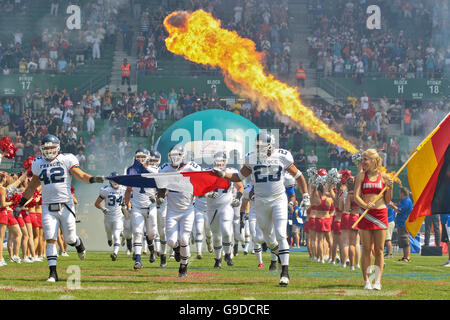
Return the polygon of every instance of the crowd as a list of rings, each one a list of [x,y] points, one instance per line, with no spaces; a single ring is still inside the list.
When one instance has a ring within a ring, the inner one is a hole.
[[[242,37],[249,38],[255,42],[257,50],[265,53],[264,65],[267,71],[282,79],[287,79],[291,71],[291,50],[293,37],[288,14],[288,1],[283,0],[269,1],[239,0],[227,1],[219,0],[211,1],[203,0],[179,1],[163,1],[159,7],[151,7],[143,1],[134,0],[133,11],[134,17],[140,21],[135,39],[137,47],[137,53],[139,58],[138,67],[140,74],[150,74],[156,70],[157,60],[161,58],[169,59],[174,56],[166,50],[164,40],[166,33],[162,21],[170,12],[177,10],[194,11],[200,9],[210,12],[216,18],[220,19],[222,28],[235,31]],[[191,63],[191,74],[201,74],[212,69],[206,66]],[[128,25],[125,29],[130,33]]]
[[[317,71],[325,76],[354,77],[360,83],[369,72],[371,77],[404,78],[441,78],[444,72],[450,70],[450,46],[444,35],[447,33],[445,16],[449,9],[447,1],[427,2],[413,0],[377,1],[346,1],[308,0],[308,7],[309,24],[312,31],[308,39],[310,61]],[[366,23],[367,17],[366,10],[369,5],[378,5],[381,10],[381,30],[371,30],[367,28]]]
[[[93,59],[102,59],[102,48],[107,44],[114,44],[118,26],[117,20],[119,5],[118,1],[83,1],[77,0],[70,3],[80,5],[83,16],[83,28],[79,30],[69,30],[66,25],[66,13],[52,7],[50,14],[58,17],[57,22],[53,21],[35,27],[32,34],[25,34],[20,25],[11,31],[8,38],[0,39],[0,66],[3,74],[22,73],[67,74],[71,74],[77,66],[82,65]],[[33,8],[28,5],[22,8],[23,15],[31,15]],[[15,13],[11,12],[11,16]]]
[[[111,158],[119,162],[123,161],[128,147],[127,137],[152,137],[162,121],[176,121],[191,113],[213,108],[223,109],[242,115],[260,127],[280,128],[280,146],[287,149],[295,148],[294,154],[304,154],[305,145],[326,145],[318,137],[311,136],[300,127],[288,127],[283,119],[270,110],[258,110],[255,104],[248,100],[230,97],[225,98],[219,97],[214,93],[199,92],[194,88],[188,90],[172,88],[166,91],[121,92],[119,88],[112,90],[107,89],[104,93],[86,91],[82,93],[76,88],[70,93],[65,89],[60,90],[56,86],[51,90],[42,91],[38,86],[20,99],[16,97],[1,99],[0,118],[0,132],[5,136],[11,131],[16,132],[15,143],[19,147],[17,163],[37,151],[36,142],[48,132],[57,135],[68,152],[79,154],[85,164],[97,162]],[[390,124],[403,124],[405,134],[422,136],[430,132],[444,117],[449,111],[450,102],[408,101],[390,100],[385,97],[379,100],[373,100],[365,94],[360,97],[350,97],[346,100],[330,104],[322,100],[313,99],[305,103],[313,110],[315,115],[334,130],[344,134],[359,149],[381,148],[385,165],[399,166],[409,151],[405,145],[400,148],[398,137],[390,137]],[[332,147],[328,153],[331,166],[342,169],[348,169],[350,162],[348,152],[338,147]],[[298,165],[302,170],[318,163],[317,155],[310,154],[313,150],[305,154],[303,159]],[[108,123],[104,128],[95,130],[100,119]],[[410,121],[403,115],[411,110]],[[120,153],[114,152],[118,144]]]

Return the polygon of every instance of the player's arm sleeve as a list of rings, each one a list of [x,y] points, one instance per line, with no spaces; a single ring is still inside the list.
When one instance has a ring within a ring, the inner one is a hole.
[[[67,154],[65,160],[66,165],[69,170],[75,167],[80,167],[78,159],[72,154]]]
[[[289,151],[285,150],[286,154],[283,155],[283,157],[281,157],[281,160],[283,164],[285,170],[292,166],[294,164],[294,160],[292,155]]]
[[[288,197],[288,198],[292,196],[293,195],[295,195],[295,191],[293,186],[289,186],[291,187],[286,187],[286,193]]]
[[[39,159],[35,158],[32,163],[32,167],[31,167],[33,175],[39,176],[40,172],[39,171],[39,167],[38,160]]]

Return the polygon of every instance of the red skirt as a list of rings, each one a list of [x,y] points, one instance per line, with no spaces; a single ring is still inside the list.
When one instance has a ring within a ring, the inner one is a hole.
[[[13,212],[12,210],[7,210],[8,221],[8,225],[15,225],[19,224],[18,220],[14,217]]]
[[[384,228],[369,220],[365,217],[358,223],[358,228],[364,230],[380,230],[387,229],[388,223],[388,209],[386,208],[383,208],[379,209],[371,209],[366,213],[369,214],[374,218],[378,220],[386,226],[386,228]]]
[[[315,227],[316,225],[316,231],[321,232],[330,232],[331,230],[332,221],[333,217],[328,217],[330,218],[316,218],[316,222]]]
[[[43,228],[41,227],[43,227],[42,220],[42,213],[38,212],[36,212],[35,215],[36,215],[37,223],[37,227]]]
[[[359,214],[344,213],[341,218],[341,230],[354,230],[358,230],[358,225],[353,229],[352,228],[353,224],[358,220],[359,216]]]
[[[335,219],[334,218],[331,226],[332,231],[334,234],[338,234],[341,233],[341,221],[338,221]],[[335,217],[334,215],[333,217]]]
[[[314,217],[310,217],[312,218],[309,218],[309,229],[315,231],[316,231],[316,219],[318,218]]]

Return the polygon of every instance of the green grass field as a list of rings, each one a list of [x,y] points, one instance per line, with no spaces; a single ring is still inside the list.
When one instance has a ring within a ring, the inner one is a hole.
[[[268,267],[270,258],[269,253],[264,253],[265,269],[258,269],[255,256],[250,254],[245,256],[241,253],[234,258],[235,266],[229,267],[224,262],[221,270],[213,269],[214,261],[213,254],[205,253],[202,260],[197,260],[193,251],[187,278],[177,278],[179,264],[172,259],[168,259],[168,266],[164,268],[159,267],[159,259],[153,264],[148,263],[148,255],[143,255],[144,269],[133,271],[133,262],[130,257],[121,252],[117,261],[112,262],[107,252],[87,252],[87,259],[81,262],[72,250],[69,257],[58,257],[58,272],[60,281],[56,283],[47,283],[48,269],[46,261],[38,263],[19,265],[9,262],[9,257],[4,255],[8,265],[0,268],[0,300],[41,299],[72,300],[129,300],[179,300],[306,300],[450,300],[450,268],[439,265],[446,261],[446,256],[438,257],[425,257],[415,254],[410,263],[399,262],[400,254],[394,255],[393,259],[387,259],[382,281],[383,291],[363,291],[361,270],[352,271],[332,265],[318,263],[309,259],[306,252],[292,252],[290,258],[290,284],[286,287],[278,286],[279,272],[269,272]],[[81,275],[78,289],[72,287],[78,284],[73,279],[75,273],[67,273],[71,266],[78,266]]]

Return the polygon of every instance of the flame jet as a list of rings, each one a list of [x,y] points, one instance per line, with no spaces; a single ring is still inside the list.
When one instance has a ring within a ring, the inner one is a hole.
[[[248,98],[258,103],[258,108],[265,109],[269,107],[276,113],[288,116],[293,122],[318,135],[330,143],[340,146],[351,153],[356,153],[358,149],[316,117],[311,110],[300,101],[297,89],[275,79],[273,75],[266,74],[262,65],[263,53],[257,52],[255,44],[252,40],[240,37],[235,31],[231,31],[221,28],[220,21],[214,18],[211,14],[200,9],[192,13],[184,11],[171,12],[164,20],[164,25],[169,34],[165,41],[167,49],[174,54],[181,55],[187,59],[196,63],[221,68],[227,86],[236,94],[242,97]]]

